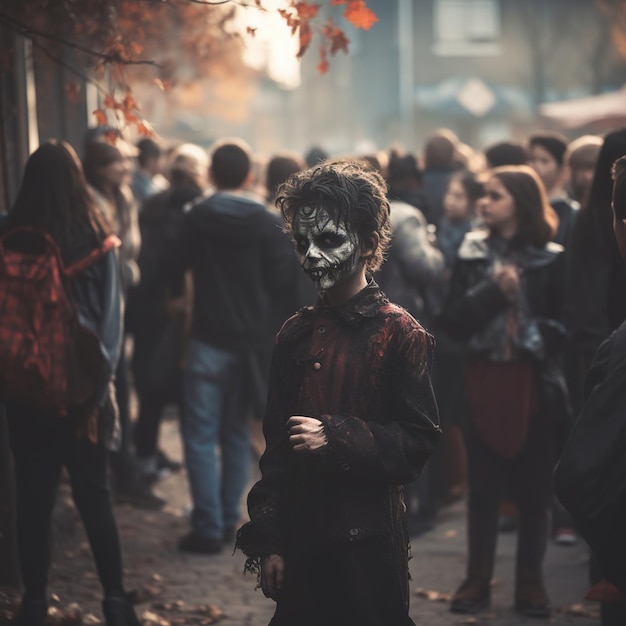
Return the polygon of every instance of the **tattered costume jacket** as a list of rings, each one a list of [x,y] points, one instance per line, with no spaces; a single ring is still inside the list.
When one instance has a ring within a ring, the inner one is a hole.
[[[248,506],[251,521],[239,530],[237,544],[248,557],[247,568],[255,570],[263,554],[289,554],[292,545],[316,547],[334,542],[358,542],[370,537],[386,536],[401,545],[398,567],[406,571],[407,540],[404,521],[405,508],[402,485],[415,480],[440,438],[436,404],[431,385],[430,374],[433,338],[403,309],[391,303],[372,280],[368,286],[341,307],[328,307],[321,296],[314,307],[304,308],[286,322],[276,338],[264,425],[267,448],[260,462],[262,477],[249,493]],[[325,455],[293,452],[289,443],[286,423],[291,415],[314,416],[323,422],[328,444]]]

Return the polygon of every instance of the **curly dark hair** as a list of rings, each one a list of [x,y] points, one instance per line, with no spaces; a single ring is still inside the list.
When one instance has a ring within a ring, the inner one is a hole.
[[[322,208],[328,212],[331,218],[344,225],[346,229],[355,233],[361,242],[367,242],[374,233],[378,233],[379,243],[373,254],[366,258],[366,270],[371,273],[379,269],[383,262],[385,253],[391,238],[391,230],[389,214],[390,209],[386,196],[386,184],[381,175],[359,160],[335,160],[325,162],[306,170],[293,174],[279,187],[276,199],[276,205],[282,213],[285,223],[285,232],[291,236],[293,229],[293,221],[298,212],[305,207]]]

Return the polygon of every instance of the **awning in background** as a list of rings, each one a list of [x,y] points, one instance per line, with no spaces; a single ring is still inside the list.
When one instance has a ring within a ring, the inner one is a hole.
[[[546,103],[540,106],[540,113],[544,118],[548,119],[563,128],[577,128],[597,124],[609,126],[614,126],[626,123],[626,85],[617,91],[558,102]]]

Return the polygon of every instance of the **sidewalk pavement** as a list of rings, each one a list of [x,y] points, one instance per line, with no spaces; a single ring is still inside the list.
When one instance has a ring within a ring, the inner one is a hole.
[[[146,625],[159,626],[219,623],[224,626],[266,626],[273,613],[273,602],[265,598],[260,590],[255,591],[255,579],[242,573],[244,559],[241,553],[232,554],[231,548],[216,556],[200,556],[181,554],[176,549],[176,541],[189,529],[185,511],[190,503],[185,475],[183,471],[160,481],[155,491],[167,500],[168,505],[163,511],[147,513],[124,505],[115,507],[123,543],[127,588],[138,590],[145,602],[137,607]],[[474,617],[450,614],[448,598],[463,578],[466,554],[465,539],[465,506],[460,503],[445,510],[436,529],[413,541],[411,562],[411,616],[418,626],[449,626],[467,624],[491,626],[514,626],[543,622],[519,617],[512,611],[515,533],[500,534],[491,610]],[[582,601],[587,587],[587,550],[581,543],[570,547],[550,545],[546,560],[545,572],[548,590],[555,610],[549,624],[585,626],[598,625],[598,605]],[[77,601],[85,613],[91,614],[86,623],[99,623],[96,618],[101,619],[99,590],[92,561],[81,525],[77,522],[71,542],[57,544],[49,591],[57,595],[61,606]],[[161,442],[168,455],[178,459],[183,458],[175,422],[165,422]],[[588,614],[580,617],[567,612],[575,605],[574,610]]]

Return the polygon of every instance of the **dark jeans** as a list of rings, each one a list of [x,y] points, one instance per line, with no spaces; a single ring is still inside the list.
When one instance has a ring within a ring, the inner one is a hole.
[[[468,539],[469,555],[467,577],[488,581],[492,579],[498,528],[498,507],[503,491],[507,486],[520,511],[516,567],[517,583],[542,582],[542,565],[549,535],[552,486],[551,476],[554,465],[554,444],[540,418],[534,418],[531,422],[526,442],[520,453],[511,460],[504,459],[487,446],[473,429],[469,429],[466,438],[469,468]]]
[[[74,501],[83,521],[90,543],[105,596],[123,594],[121,552],[118,531],[112,509],[108,483],[107,452],[104,447],[76,437],[72,419],[40,414],[23,408],[7,407],[11,447],[15,463],[17,505],[18,551],[26,598],[31,601],[44,601],[50,562],[50,534],[51,518],[62,468],[66,468],[69,474]]]

